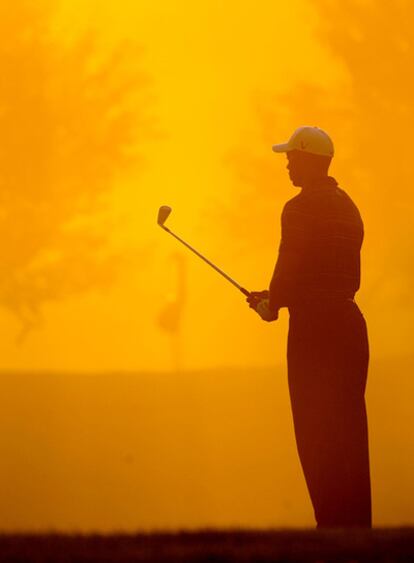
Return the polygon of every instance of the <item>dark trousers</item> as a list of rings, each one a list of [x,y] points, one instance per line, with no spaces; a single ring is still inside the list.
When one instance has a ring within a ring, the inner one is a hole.
[[[371,503],[367,419],[364,395],[366,384],[369,354],[366,323],[356,304],[349,300],[335,305],[311,306],[290,309],[290,318],[288,344],[288,379],[297,448],[313,506],[318,527],[348,527],[352,526],[371,527]]]

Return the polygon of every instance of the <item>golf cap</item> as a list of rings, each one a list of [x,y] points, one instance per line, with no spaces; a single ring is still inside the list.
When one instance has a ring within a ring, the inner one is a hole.
[[[334,148],[332,140],[325,131],[317,127],[303,126],[296,129],[287,143],[273,145],[272,148],[273,152],[283,153],[295,150],[320,155],[332,157],[334,156]]]

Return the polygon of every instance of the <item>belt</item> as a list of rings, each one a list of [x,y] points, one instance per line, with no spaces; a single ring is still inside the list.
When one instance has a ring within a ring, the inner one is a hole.
[[[304,299],[292,304],[288,305],[288,309],[298,310],[302,309],[311,308],[316,308],[333,307],[340,306],[351,303],[355,303],[355,299],[351,297],[345,298],[340,298],[332,296],[324,296],[326,297]]]

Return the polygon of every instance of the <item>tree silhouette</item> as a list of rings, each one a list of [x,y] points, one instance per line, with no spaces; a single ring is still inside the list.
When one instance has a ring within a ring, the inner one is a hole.
[[[412,104],[414,85],[407,72],[412,64],[412,54],[414,46],[414,34],[411,24],[414,14],[414,5],[407,0],[400,0],[378,4],[370,0],[354,0],[339,4],[326,0],[318,0],[316,4],[321,14],[321,35],[335,55],[344,62],[351,75],[350,110],[346,116],[352,136],[352,152],[365,182],[364,191],[364,204],[373,216],[382,221],[382,228],[376,231],[373,244],[383,257],[376,275],[376,287],[386,300],[405,305],[413,303],[410,282],[414,252],[412,243],[414,226],[407,204],[412,198],[410,164],[411,154],[411,134],[414,118]]]
[[[122,258],[109,250],[108,213],[105,221],[106,197],[118,177],[137,169],[142,163],[139,153],[140,144],[153,133],[151,121],[144,110],[148,104],[148,78],[136,66],[142,55],[135,45],[125,44],[105,58],[96,47],[96,41],[91,32],[70,45],[64,45],[52,37],[49,27],[54,3],[43,0],[35,2],[21,0],[15,3],[2,3],[0,7],[0,132],[0,234],[2,241],[0,253],[2,273],[0,285],[0,300],[2,305],[19,317],[22,323],[22,336],[40,321],[42,306],[47,300],[64,298],[70,295],[113,283]]]

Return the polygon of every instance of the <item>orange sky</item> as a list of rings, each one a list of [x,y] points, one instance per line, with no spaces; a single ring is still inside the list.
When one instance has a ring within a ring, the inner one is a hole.
[[[362,287],[357,299],[368,321],[372,363],[368,391],[373,467],[374,517],[377,524],[397,524],[413,522],[412,457],[406,446],[412,443],[411,394],[413,300],[412,295],[410,128],[412,77],[403,70],[407,49],[403,32],[384,46],[390,13],[388,6],[376,11],[363,50],[359,47],[360,29],[347,24],[356,43],[345,64],[339,54],[344,48],[341,21],[327,18],[334,28],[330,45],[319,33],[318,0],[228,2],[62,0],[48,5],[57,8],[50,22],[54,42],[45,49],[35,49],[18,75],[8,44],[21,38],[10,23],[0,48],[10,84],[12,167],[0,153],[11,186],[2,199],[1,224],[4,238],[0,354],[6,404],[0,415],[0,448],[7,462],[0,469],[0,482],[11,484],[4,495],[9,507],[0,525],[9,529],[52,527],[91,529],[212,525],[312,525],[312,515],[294,445],[285,376],[287,312],[283,311],[277,323],[265,324],[245,305],[243,295],[156,226],[156,214],[162,203],[174,207],[168,225],[246,287],[255,291],[267,287],[277,254],[280,212],[285,201],[295,194],[287,175],[285,157],[271,153],[271,142],[283,142],[298,125],[327,126],[337,148],[331,171],[358,204],[365,222],[366,234],[362,256]],[[179,250],[185,262],[187,291],[180,345],[182,373],[174,373],[174,342],[156,323],[161,309],[176,296],[177,275],[174,254]],[[96,68],[126,41],[143,49],[140,55],[121,56],[121,63],[86,84],[79,113],[76,98],[83,86],[82,51],[77,42],[91,29],[96,34],[91,67]],[[116,89],[137,67],[148,77],[143,91],[134,83],[120,91],[131,95],[130,115],[116,122],[121,107]],[[101,269],[88,261],[103,250],[94,238],[97,233],[104,236],[116,259]],[[31,96],[30,85],[49,71],[45,98]],[[92,198],[92,217],[70,207],[80,191],[80,200]],[[130,125],[137,138],[137,155],[127,167],[128,139]],[[20,344],[15,341],[22,328],[21,318],[37,321]],[[63,65],[52,57],[64,45],[72,54]],[[29,299],[43,296],[40,324]],[[140,124],[141,110],[154,121],[152,134]],[[23,109],[18,86],[24,74],[28,93]],[[68,235],[83,221],[87,227],[77,238]],[[364,55],[375,57],[378,48],[378,69],[366,62]],[[114,118],[113,144],[104,137]],[[38,243],[41,249],[31,262],[24,262]],[[125,372],[117,387],[110,375]],[[385,56],[392,43],[399,55]],[[109,105],[101,120],[98,104]],[[29,373],[7,377],[7,370]],[[33,295],[25,281],[35,280]],[[22,192],[12,190],[24,179]],[[59,269],[58,257],[67,256]]]
[[[31,333],[22,347],[15,347],[14,340],[18,326],[8,313],[0,320],[2,368],[83,370],[128,369],[168,369],[171,363],[168,339],[156,326],[156,317],[166,299],[175,294],[175,271],[169,255],[177,249],[177,244],[156,227],[155,218],[159,204],[170,204],[174,209],[170,225],[248,288],[266,287],[272,269],[277,245],[263,257],[258,269],[256,252],[242,257],[233,255],[234,241],[205,219],[205,213],[216,202],[232,202],[231,175],[222,159],[254,122],[252,99],[258,90],[286,91],[298,77],[312,82],[335,85],[346,78],[343,70],[315,40],[313,30],[316,17],[310,5],[297,1],[281,4],[269,1],[261,2],[252,10],[249,4],[209,2],[195,5],[191,2],[138,3],[131,1],[111,3],[65,1],[54,23],[54,31],[59,40],[72,40],[91,27],[98,32],[100,48],[104,54],[125,39],[136,41],[143,47],[142,67],[151,79],[150,94],[154,101],[152,110],[161,134],[160,138],[144,143],[145,171],[123,179],[113,186],[110,212],[119,222],[110,234],[113,246],[132,253],[143,245],[154,245],[151,260],[145,267],[122,273],[116,286],[102,293],[92,291],[61,302],[45,304],[43,325]],[[211,365],[273,364],[283,360],[286,322],[283,318],[279,326],[263,326],[252,315],[234,289],[192,256],[188,256],[189,300],[184,319],[185,366],[189,368]],[[217,334],[217,325],[225,332],[238,330],[233,340],[225,343]],[[235,358],[233,342],[255,342],[257,346],[243,352],[242,344]],[[292,195],[286,179],[283,191],[287,198]],[[274,161],[275,170],[284,170],[284,162]],[[274,135],[286,137],[291,131],[277,130]],[[279,344],[275,347],[259,345],[263,342]],[[275,156],[269,151],[266,155],[270,161]],[[276,216],[272,229],[279,228]],[[217,305],[211,308],[210,299]]]

